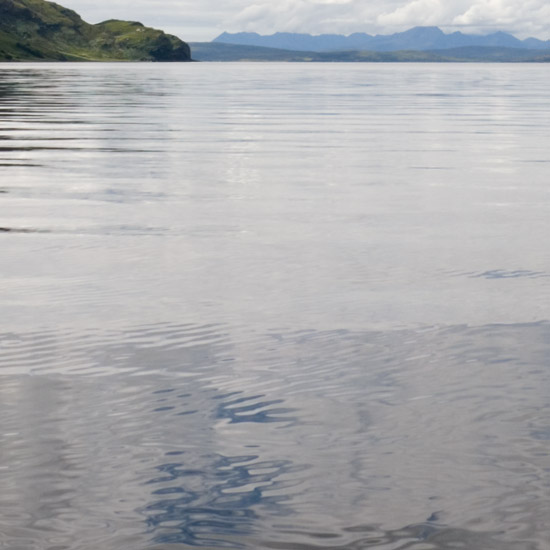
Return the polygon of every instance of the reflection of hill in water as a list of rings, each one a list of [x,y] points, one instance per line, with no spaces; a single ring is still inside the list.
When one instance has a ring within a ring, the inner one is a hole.
[[[53,524],[56,538],[70,546],[75,539],[109,550],[124,547],[144,534],[155,546],[271,548],[411,548],[445,550],[460,546],[471,549],[543,550],[548,510],[548,374],[549,324],[461,326],[394,331],[282,331],[259,335],[224,325],[159,324],[116,331],[3,333],[0,367],[4,380],[0,410],[4,421],[3,454],[18,467],[0,471],[3,504],[14,510],[16,518],[0,522],[2,532],[15,538],[17,529],[28,529],[39,546],[46,535],[31,526],[28,512]],[[114,527],[112,537],[99,536],[105,521]]]

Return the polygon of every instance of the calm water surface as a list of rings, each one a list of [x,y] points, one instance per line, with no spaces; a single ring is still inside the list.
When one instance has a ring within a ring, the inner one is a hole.
[[[181,550],[193,548],[389,550],[548,550],[550,546],[550,156],[550,76],[545,65],[283,64],[195,64],[3,64],[0,72],[0,548],[10,550]]]

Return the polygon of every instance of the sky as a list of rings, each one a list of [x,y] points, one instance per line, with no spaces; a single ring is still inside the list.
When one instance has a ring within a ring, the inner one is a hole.
[[[94,23],[113,18],[138,21],[174,34],[187,41],[210,41],[224,31],[233,32],[245,31],[269,34],[276,32],[301,32],[313,34],[329,33],[346,34],[361,32],[372,34],[388,34],[405,30],[415,26],[438,26],[445,32],[459,31],[472,34],[484,34],[500,30],[512,33],[520,39],[532,36],[546,40],[550,38],[550,2],[546,0],[203,0],[199,2],[188,0],[57,0],[57,2],[76,11],[88,22]]]

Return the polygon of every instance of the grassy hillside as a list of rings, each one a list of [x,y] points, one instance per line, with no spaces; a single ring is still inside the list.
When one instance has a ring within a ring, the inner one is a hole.
[[[0,61],[50,60],[91,61],[95,60],[104,61],[118,60],[139,61],[190,61],[190,49],[188,45],[175,36],[168,35],[161,31],[143,26],[142,23],[112,20],[94,25],[88,24],[75,12],[54,3],[41,0],[0,0]]]

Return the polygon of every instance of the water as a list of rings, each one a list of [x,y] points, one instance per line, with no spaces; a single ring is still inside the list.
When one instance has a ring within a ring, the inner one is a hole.
[[[550,262],[547,243],[550,226],[548,73],[543,65],[227,64],[0,64],[0,548],[8,550],[181,550],[192,548],[391,550],[548,550],[550,537]]]

